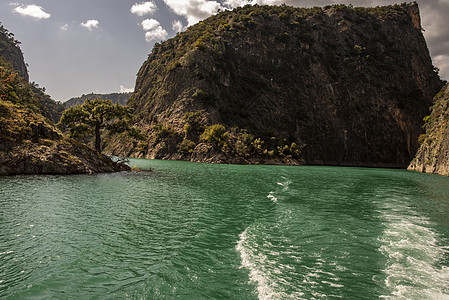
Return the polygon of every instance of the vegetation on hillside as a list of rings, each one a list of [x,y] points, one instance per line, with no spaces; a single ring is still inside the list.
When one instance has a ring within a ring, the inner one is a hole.
[[[26,81],[13,70],[11,63],[7,61],[2,57],[0,55],[0,99],[19,105],[26,107],[56,123],[59,119],[65,107],[59,102],[54,101],[45,93],[45,89],[40,87],[35,83],[30,83]]]
[[[26,106],[15,104],[10,101],[6,101],[2,98],[0,101],[0,139],[4,144],[13,143],[25,143],[25,144],[38,141],[42,139],[47,140],[57,140],[61,138],[59,134],[52,126],[45,117],[36,113],[31,109]]]
[[[240,157],[246,159],[251,157],[272,158],[289,158],[302,159],[301,147],[293,140],[276,137],[274,133],[267,132],[263,135],[257,137],[250,133],[245,129],[241,129],[237,127],[230,128],[229,131],[223,124],[206,125],[201,112],[196,112],[187,112],[183,119],[185,123],[184,127],[185,133],[183,140],[178,145],[178,153],[188,157],[193,151],[197,144],[201,143],[205,143],[209,145],[214,149],[228,154],[232,156]],[[169,131],[168,127],[159,125],[159,141],[170,136],[169,134],[162,135],[163,129],[173,135],[173,130]]]
[[[234,156],[245,158],[255,157],[274,158],[289,158],[300,159],[302,158],[301,149],[295,142],[290,142],[285,139],[279,138],[274,136],[256,137],[248,132],[247,130],[234,127],[228,131],[222,124],[216,124],[207,127],[201,136],[201,140],[206,143],[211,145],[214,149],[222,151]]]

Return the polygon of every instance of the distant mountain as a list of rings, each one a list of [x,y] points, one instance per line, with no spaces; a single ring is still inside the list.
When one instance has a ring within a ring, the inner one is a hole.
[[[82,104],[88,99],[97,99],[97,98],[106,100],[110,100],[114,103],[118,103],[122,105],[127,105],[127,100],[131,97],[132,93],[122,93],[100,94],[96,94],[92,93],[90,94],[84,94],[80,97],[71,98],[65,102],[64,103],[65,108],[67,108],[73,106]]]
[[[230,11],[224,11],[192,26],[175,37],[155,46],[138,73],[135,90],[128,103],[134,109],[136,122],[149,135],[146,142],[132,143],[119,140],[111,142],[105,150],[115,154],[152,158],[179,159],[202,162],[245,163],[295,163],[330,165],[407,167],[419,147],[417,138],[422,132],[422,118],[427,114],[433,98],[443,85],[432,63],[422,30],[418,5],[414,3],[369,8],[340,5],[309,8],[297,8],[286,6],[246,6]]]

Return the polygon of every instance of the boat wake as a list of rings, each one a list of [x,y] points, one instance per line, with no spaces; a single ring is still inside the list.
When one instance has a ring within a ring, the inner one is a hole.
[[[437,267],[449,252],[447,247],[441,246],[441,238],[438,233],[433,230],[430,222],[427,218],[420,216],[414,211],[401,203],[391,203],[382,209],[382,212],[386,227],[383,236],[378,239],[382,245],[379,250],[387,258],[387,264],[383,271],[385,274],[385,284],[388,294],[380,297],[386,299],[449,299],[449,268],[445,267]]]
[[[255,291],[259,299],[303,299],[304,293],[297,291],[287,291],[288,285],[287,280],[283,279],[281,275],[290,268],[293,268],[287,264],[283,264],[273,257],[279,257],[279,253],[275,253],[275,250],[269,251],[267,253],[267,249],[261,249],[255,240],[256,236],[253,232],[260,232],[256,227],[250,226],[241,234],[236,249],[240,253],[241,261],[241,267],[249,270],[249,282],[256,285],[256,289]]]
[[[239,236],[239,240],[236,246],[236,250],[239,252],[241,260],[241,268],[249,269],[249,283],[256,285],[256,292],[259,299],[288,299],[287,295],[283,292],[281,287],[276,282],[272,275],[272,271],[268,269],[271,266],[277,265],[275,261],[270,261],[265,249],[260,249],[257,239],[259,233],[264,231],[263,224],[253,224],[246,228]],[[279,195],[277,196],[279,190],[287,191],[290,183],[292,183],[282,176],[282,181],[276,183],[283,188],[276,188],[267,195],[267,197],[272,203],[277,204]]]

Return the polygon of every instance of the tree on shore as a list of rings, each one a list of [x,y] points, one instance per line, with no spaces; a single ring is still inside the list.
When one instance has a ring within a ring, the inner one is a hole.
[[[126,132],[131,136],[140,139],[142,134],[138,129],[130,125],[130,122],[132,118],[132,113],[129,107],[118,104],[112,104],[111,100],[96,99],[92,100],[87,99],[83,104],[71,107],[64,111],[62,116],[57,125],[62,129],[69,129],[70,136],[74,138],[81,138],[89,134],[93,134],[95,138],[95,149],[99,152],[101,152],[101,135],[104,130],[108,130],[110,133],[115,134]]]

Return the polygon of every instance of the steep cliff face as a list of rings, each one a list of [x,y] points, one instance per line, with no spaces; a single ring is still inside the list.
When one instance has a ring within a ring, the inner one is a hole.
[[[320,8],[303,9],[290,7],[248,6],[219,14],[191,27],[185,32],[155,47],[139,71],[134,94],[129,102],[135,110],[139,125],[151,135],[147,146],[110,144],[109,151],[126,155],[204,161],[197,152],[205,151],[199,134],[190,138],[194,143],[187,154],[179,151],[188,135],[185,131],[186,113],[199,112],[204,126],[221,123],[228,129],[236,127],[246,130],[266,146],[273,138],[298,145],[304,163],[315,164],[406,167],[418,148],[417,138],[421,132],[421,121],[432,102],[433,96],[441,89],[442,83],[433,68],[426,44],[421,31],[419,11],[416,3],[373,8],[355,8],[337,5]],[[224,148],[218,150],[213,153],[235,155]],[[257,160],[257,151],[249,153],[250,158]],[[165,127],[169,133],[161,135],[161,128]]]
[[[419,149],[416,156],[407,169],[421,172],[432,173],[449,176],[449,84],[446,84],[441,91],[434,99],[434,104],[431,109],[431,115],[424,117],[426,133],[420,136],[421,147]]]
[[[29,81],[29,77],[28,72],[26,65],[24,61],[23,54],[19,46],[20,42],[14,39],[14,35],[11,33],[0,23],[0,53],[7,61],[11,63],[12,68],[26,81]]]

